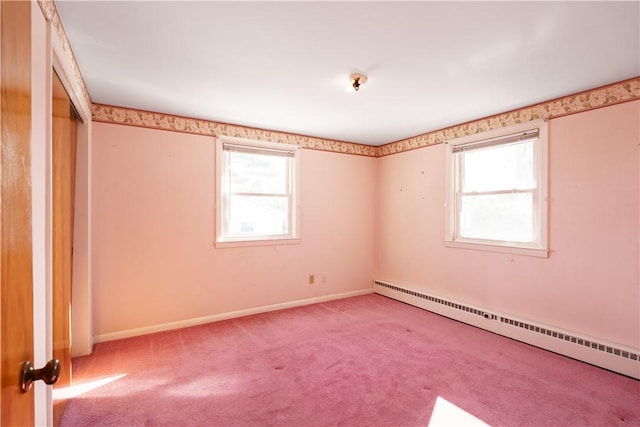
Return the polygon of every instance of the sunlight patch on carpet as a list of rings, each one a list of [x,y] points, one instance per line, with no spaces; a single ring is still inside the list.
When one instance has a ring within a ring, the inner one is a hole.
[[[128,374],[119,374],[85,382],[58,389],[53,389],[53,401],[73,398],[106,385],[126,376]]]
[[[454,426],[477,427],[489,427],[489,425],[476,417],[443,398],[438,396],[432,412],[428,427],[447,427]]]
[[[187,382],[181,384],[173,382],[171,387],[163,391],[165,394],[176,397],[183,397],[187,396],[194,397],[223,396],[233,394],[242,389],[242,385],[239,379],[235,377],[216,375],[209,375],[201,378],[194,378]]]

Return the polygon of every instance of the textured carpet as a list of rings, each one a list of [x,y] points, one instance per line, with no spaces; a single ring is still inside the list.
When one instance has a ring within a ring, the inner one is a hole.
[[[368,295],[95,345],[92,355],[73,359],[74,390],[68,390],[73,396],[62,419],[61,426],[367,426],[461,425],[524,426],[595,426],[640,425],[640,381],[529,346],[378,295]]]

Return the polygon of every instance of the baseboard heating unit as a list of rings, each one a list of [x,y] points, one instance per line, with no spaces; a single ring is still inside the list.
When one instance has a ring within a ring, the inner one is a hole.
[[[473,306],[390,283],[385,281],[374,280],[374,292],[438,314],[459,321],[532,345],[576,359],[635,378],[640,380],[640,349],[627,347],[546,325]]]

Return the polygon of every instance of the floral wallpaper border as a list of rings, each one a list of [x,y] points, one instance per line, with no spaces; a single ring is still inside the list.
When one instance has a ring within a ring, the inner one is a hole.
[[[281,132],[247,127],[198,119],[189,118],[139,110],[99,104],[92,104],[93,121],[136,126],[172,131],[214,136],[220,135],[275,142],[295,145],[299,145],[304,148],[342,153],[375,157],[377,147],[366,145]]]
[[[66,33],[54,2],[54,0],[38,0],[38,3],[46,20],[51,22],[52,26],[62,43],[62,47],[69,60],[76,81],[85,101],[88,106],[92,105],[89,93],[85,83]]]
[[[556,99],[531,106],[408,138],[380,146],[373,146],[253,128],[204,120],[181,117],[165,114],[99,104],[92,104],[93,121],[129,125],[165,130],[215,136],[222,135],[299,145],[303,148],[374,157],[384,156],[442,143],[446,140],[524,122],[540,119],[550,119],[634,100],[640,99],[640,76],[632,79]]]
[[[635,78],[574,94],[481,119],[476,120],[394,142],[377,147],[376,157],[398,153],[441,143],[447,140],[538,119],[550,119],[640,99],[640,76]]]

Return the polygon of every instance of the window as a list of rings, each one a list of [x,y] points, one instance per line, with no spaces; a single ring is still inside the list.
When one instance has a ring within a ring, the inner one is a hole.
[[[286,144],[270,143],[230,137],[220,137],[217,143],[217,244],[245,242],[271,243],[275,240],[285,243],[293,243],[299,236],[298,215],[299,159],[300,147]]]
[[[445,208],[447,220],[445,242],[448,246],[493,250],[539,256],[547,256],[547,196],[546,192],[547,156],[547,126],[545,121],[527,123],[482,134],[468,136],[449,141],[446,145],[447,184]]]

